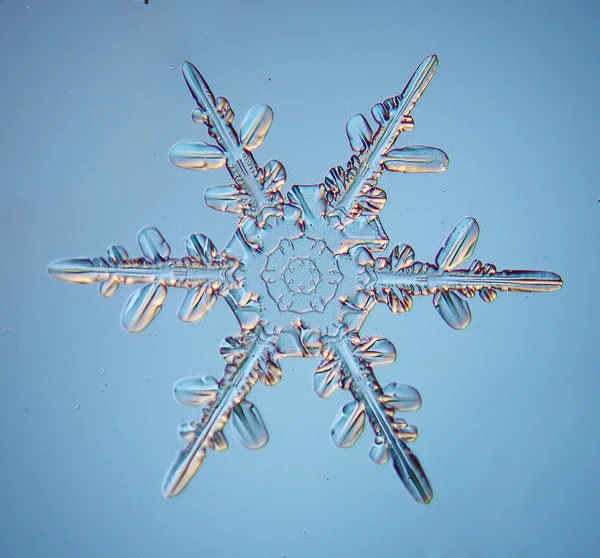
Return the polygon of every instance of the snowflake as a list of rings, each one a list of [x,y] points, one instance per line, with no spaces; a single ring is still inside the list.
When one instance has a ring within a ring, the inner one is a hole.
[[[333,167],[320,185],[295,185],[283,196],[286,173],[282,164],[275,159],[260,168],[253,155],[270,129],[274,113],[267,104],[253,107],[242,120],[239,134],[233,126],[234,114],[226,98],[216,97],[192,63],[183,63],[183,75],[197,106],[192,113],[193,122],[205,124],[214,143],[193,140],[180,142],[171,149],[170,158],[175,165],[188,169],[211,170],[226,167],[233,181],[230,185],[209,187],[204,194],[208,207],[241,215],[235,233],[222,253],[202,234],[192,234],[186,241],[187,257],[172,259],[170,247],[156,228],[145,228],[137,237],[143,256],[131,259],[123,247],[111,246],[104,258],[60,260],[49,265],[49,271],[55,278],[77,283],[100,282],[100,293],[110,298],[121,284],[146,284],[127,301],[122,314],[122,325],[130,332],[142,332],[160,311],[169,287],[187,291],[178,315],[184,322],[196,322],[208,313],[219,297],[225,299],[239,322],[241,333],[225,339],[220,349],[227,364],[221,380],[206,376],[181,379],[174,385],[174,395],[181,404],[201,407],[200,418],[181,424],[179,431],[187,446],[177,457],[164,479],[164,495],[178,495],[194,476],[209,449],[224,450],[229,446],[223,431],[230,418],[237,438],[244,446],[257,450],[269,440],[259,412],[246,397],[258,380],[273,386],[282,376],[280,360],[285,357],[319,357],[313,384],[318,396],[327,397],[340,387],[350,392],[353,400],[342,407],[330,429],[334,443],[347,448],[359,438],[368,419],[375,436],[369,455],[378,465],[390,462],[415,501],[429,503],[433,491],[419,461],[407,444],[416,439],[418,430],[399,415],[420,408],[421,394],[411,386],[393,383],[381,388],[372,368],[394,362],[397,354],[391,341],[380,337],[361,337],[359,332],[366,318],[378,302],[399,313],[411,310],[414,297],[432,295],[435,308],[450,327],[462,330],[472,319],[467,300],[478,293],[485,302],[493,302],[498,291],[547,292],[561,288],[561,276],[545,271],[497,271],[495,266],[476,260],[461,268],[475,248],[480,228],[474,218],[465,218],[453,229],[432,263],[418,261],[409,245],[395,246],[388,255],[382,255],[389,242],[378,216],[387,196],[377,185],[382,172],[436,172],[445,170],[449,160],[441,149],[416,145],[393,148],[400,134],[414,128],[411,111],[433,77],[438,64],[436,55],[427,57],[417,68],[402,93],[373,106],[371,113],[377,127],[374,131],[363,114],[352,115],[345,126],[353,154],[345,167]]]

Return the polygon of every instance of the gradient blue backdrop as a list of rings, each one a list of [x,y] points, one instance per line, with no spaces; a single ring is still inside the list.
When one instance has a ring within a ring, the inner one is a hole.
[[[0,2],[0,232],[2,251],[0,281],[0,479],[0,557],[256,557],[405,556],[430,558],[591,557],[600,555],[599,453],[598,258],[600,196],[597,165],[599,12],[596,2],[421,2],[151,1],[7,0]],[[211,455],[184,495],[166,502],[159,493],[162,476],[180,446],[175,426],[190,415],[173,401],[170,388],[178,377],[202,373],[221,374],[220,340],[238,329],[223,301],[200,325],[184,325],[175,318],[180,297],[171,293],[162,313],[145,334],[127,335],[118,324],[127,289],[108,302],[94,288],[60,283],[46,275],[46,264],[57,258],[100,255],[109,244],[121,244],[136,255],[136,233],[144,226],[157,225],[179,255],[183,253],[182,239],[192,232],[206,232],[221,249],[234,231],[236,216],[217,213],[203,205],[203,188],[228,181],[224,171],[201,175],[172,167],[166,155],[173,142],[190,137],[207,138],[188,118],[193,104],[179,70],[182,60],[194,61],[218,94],[226,95],[239,117],[253,104],[268,103],[275,109],[275,123],[257,159],[281,158],[287,168],[289,184],[319,182],[331,166],[347,160],[346,118],[399,91],[424,55],[438,53],[440,68],[414,113],[416,128],[407,140],[444,147],[452,160],[445,175],[383,177],[389,200],[381,216],[392,243],[410,242],[421,259],[431,259],[453,225],[468,214],[478,218],[482,230],[475,257],[509,268],[540,268],[561,272],[566,284],[559,294],[527,296],[501,294],[493,305],[474,300],[472,326],[459,333],[447,327],[426,300],[417,300],[411,313],[398,317],[382,306],[369,317],[364,333],[389,336],[399,350],[398,362],[380,372],[382,381],[395,380],[418,386],[425,402],[413,418],[421,433],[415,447],[434,485],[435,499],[429,507],[415,505],[389,467],[376,467],[367,458],[370,434],[349,450],[336,449],[329,439],[329,425],[347,393],[323,402],[311,392],[313,361],[286,360],[284,381],[274,389],[257,388],[255,397],[272,440],[261,452],[249,452],[235,444],[224,454]]]

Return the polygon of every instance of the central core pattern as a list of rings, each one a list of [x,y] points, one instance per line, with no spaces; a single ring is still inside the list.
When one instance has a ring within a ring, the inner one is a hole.
[[[281,312],[291,312],[302,314],[313,312],[323,312],[328,303],[334,299],[339,284],[343,277],[334,254],[323,240],[301,236],[294,238],[284,238],[267,257],[261,277],[265,283],[269,295]]]
[[[283,273],[283,278],[285,283],[290,291],[295,294],[309,294],[315,291],[322,278],[321,273],[312,259],[308,258],[293,258],[288,263]]]

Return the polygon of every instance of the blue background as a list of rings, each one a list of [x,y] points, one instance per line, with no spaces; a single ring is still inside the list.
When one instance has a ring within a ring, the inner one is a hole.
[[[205,556],[278,557],[335,556],[494,557],[584,557],[600,555],[599,451],[598,254],[600,196],[597,174],[599,11],[596,2],[419,2],[151,1],[5,0],[0,3],[0,233],[3,251],[0,278],[0,476],[0,557],[126,557]],[[180,445],[175,427],[190,415],[173,400],[170,387],[178,378],[195,374],[221,374],[220,339],[237,331],[236,321],[223,300],[200,325],[184,325],[175,317],[181,294],[171,292],[162,313],[143,335],[125,334],[118,321],[128,288],[107,302],[91,287],[56,282],[45,273],[48,262],[59,258],[102,255],[108,244],[121,244],[137,256],[136,235],[143,226],[156,225],[180,256],[186,235],[203,231],[222,249],[235,229],[236,216],[214,212],[203,204],[203,188],[229,180],[224,170],[203,174],[177,169],[166,158],[172,144],[187,137],[207,138],[205,129],[190,122],[192,101],[179,70],[182,60],[193,60],[218,95],[226,95],[239,118],[255,103],[270,103],[276,114],[270,134],[256,155],[260,163],[279,157],[287,168],[288,184],[320,182],[331,166],[345,162],[350,154],[343,126],[350,115],[400,91],[424,55],[438,53],[440,69],[413,113],[417,127],[406,140],[443,147],[452,160],[446,173],[430,176],[386,174],[381,183],[390,199],[381,216],[391,244],[411,243],[420,259],[431,261],[453,225],[466,215],[477,217],[482,231],[475,256],[504,268],[554,270],[566,283],[560,293],[523,296],[501,293],[493,305],[473,300],[473,324],[461,333],[447,328],[427,300],[416,300],[412,312],[398,316],[379,306],[370,316],[362,333],[389,336],[399,351],[397,364],[377,371],[383,383],[393,380],[418,386],[425,404],[411,419],[421,431],[415,447],[436,492],[431,506],[415,505],[389,466],[377,467],[368,460],[369,434],[348,450],[335,449],[328,436],[332,419],[349,394],[342,392],[323,402],[311,390],[314,360],[285,360],[283,381],[274,388],[257,387],[253,396],[269,429],[271,443],[257,453],[233,444],[225,454],[210,454],[198,476],[180,497],[167,501],[160,494],[161,479]]]

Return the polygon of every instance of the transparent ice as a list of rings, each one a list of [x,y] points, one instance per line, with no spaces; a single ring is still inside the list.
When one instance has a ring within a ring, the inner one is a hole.
[[[76,283],[98,283],[101,295],[111,297],[121,283],[143,285],[131,295],[122,312],[122,325],[131,332],[142,332],[159,313],[170,287],[186,291],[178,316],[184,322],[197,322],[223,297],[240,323],[240,332],[224,340],[220,350],[226,362],[223,378],[200,376],[179,380],[173,390],[180,404],[199,407],[199,418],[180,425],[179,434],[186,444],[166,474],[163,490],[166,497],[180,494],[197,471],[210,448],[221,452],[229,446],[223,429],[230,420],[239,443],[258,450],[268,442],[268,432],[257,408],[246,398],[258,380],[272,386],[282,378],[281,359],[287,357],[318,357],[313,388],[323,398],[340,388],[348,390],[352,400],[341,408],[330,431],[336,445],[347,448],[356,442],[368,421],[375,437],[369,453],[375,464],[390,462],[415,501],[429,503],[433,490],[416,455],[407,445],[417,438],[417,429],[401,416],[420,407],[422,398],[414,387],[393,383],[381,388],[373,368],[393,363],[397,354],[391,341],[381,337],[362,337],[359,330],[376,303],[384,303],[396,314],[411,310],[414,298],[432,295],[433,306],[451,328],[464,329],[472,320],[468,300],[478,294],[485,303],[494,301],[498,292],[551,292],[563,286],[559,275],[545,271],[498,271],[494,265],[476,260],[468,262],[478,241],[479,227],[474,218],[466,217],[454,227],[432,262],[417,261],[410,245],[395,246],[386,254],[388,238],[377,215],[386,203],[386,192],[377,186],[382,172],[438,172],[446,169],[449,160],[441,149],[417,145],[393,148],[400,134],[414,128],[411,112],[437,70],[437,56],[431,55],[422,61],[401,93],[371,107],[373,127],[362,113],[350,117],[345,128],[353,153],[346,165],[333,167],[320,185],[294,185],[283,195],[287,175],[281,162],[273,160],[260,167],[252,154],[262,143],[273,121],[273,110],[267,105],[254,106],[243,118],[238,132],[233,126],[234,114],[226,98],[215,96],[198,70],[190,62],[183,63],[183,75],[197,106],[191,114],[194,122],[206,125],[212,141],[188,140],[176,144],[169,153],[173,164],[186,169],[203,170],[228,169],[232,183],[206,189],[205,200],[209,207],[241,216],[233,237],[221,252],[204,234],[193,234],[185,241],[186,257],[172,258],[170,246],[156,228],[146,228],[137,235],[142,257],[130,258],[124,247],[110,246],[105,257],[59,260],[47,268],[55,278]]]

